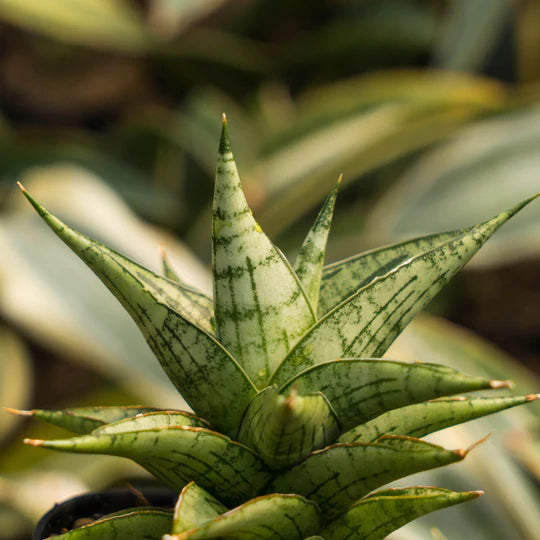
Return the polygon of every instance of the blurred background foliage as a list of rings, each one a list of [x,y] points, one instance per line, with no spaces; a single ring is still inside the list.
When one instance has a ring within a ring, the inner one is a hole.
[[[46,0],[0,0],[0,405],[23,408],[128,403],[183,407],[131,320],[91,273],[46,229],[13,188],[19,179],[52,211],[75,227],[156,270],[160,267],[157,246],[163,244],[179,274],[202,289],[210,292],[210,204],[221,111],[227,112],[234,149],[250,203],[265,231],[292,256],[320,203],[341,172],[345,175],[329,249],[330,261],[404,237],[465,226],[488,217],[540,189],[540,2],[536,0],[310,0]],[[388,355],[394,358],[451,364],[466,372],[515,379],[517,393],[538,392],[540,333],[540,219],[537,205],[532,205],[496,235],[468,268],[398,340]],[[455,470],[425,474],[417,481],[459,489],[486,489],[487,495],[474,503],[427,516],[392,535],[397,539],[533,539],[539,528],[539,407],[529,406],[442,433],[435,439],[451,447],[466,446],[492,430],[494,437]],[[0,539],[27,538],[35,520],[52,504],[82,491],[99,488],[142,474],[121,459],[57,455],[21,446],[22,436],[51,437],[53,429],[34,425],[0,412]]]

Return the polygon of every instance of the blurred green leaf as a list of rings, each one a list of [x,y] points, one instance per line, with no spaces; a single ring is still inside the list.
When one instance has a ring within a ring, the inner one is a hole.
[[[480,122],[457,133],[452,140],[427,154],[409,169],[406,173],[382,198],[372,211],[366,225],[370,242],[376,245],[403,238],[421,235],[436,230],[449,230],[491,214],[506,206],[508,201],[540,190],[539,170],[540,166],[540,107],[534,106],[529,108]],[[505,229],[500,231],[472,263],[476,266],[498,265],[538,255],[540,251],[540,224],[538,207],[532,207],[527,209]]]
[[[150,42],[149,37],[141,17],[132,4],[126,0],[71,0],[67,2],[60,0],[35,1],[31,0],[0,0],[0,17],[9,22],[31,30],[42,33],[56,40],[98,48],[118,50],[124,52],[138,53],[146,50]]]

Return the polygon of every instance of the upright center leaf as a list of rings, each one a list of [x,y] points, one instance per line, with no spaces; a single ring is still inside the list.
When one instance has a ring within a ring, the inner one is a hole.
[[[255,220],[245,198],[229,143],[224,118],[216,175],[213,212],[213,261],[214,295],[217,335],[220,342],[233,354],[257,386],[262,387],[287,353],[309,327],[315,323],[315,316],[298,278],[281,252],[265,235]]]

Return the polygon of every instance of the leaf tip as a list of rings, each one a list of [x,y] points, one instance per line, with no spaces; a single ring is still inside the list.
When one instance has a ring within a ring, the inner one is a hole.
[[[476,498],[484,495],[486,493],[482,490],[478,490],[470,492],[471,496],[472,496]]]
[[[462,458],[463,458],[474,449],[485,442],[491,435],[491,433],[488,433],[487,435],[475,442],[470,446],[466,449],[461,449],[455,450],[455,453]]]
[[[26,194],[27,190],[26,189],[20,181],[17,181],[17,185],[20,189],[22,192]]]
[[[25,438],[23,441],[23,443],[28,445],[38,447],[38,446],[42,446],[45,442],[44,440],[37,439],[33,439]]]
[[[227,121],[226,114],[222,112],[222,128],[219,146],[219,153],[222,155],[227,153],[231,153],[231,149],[229,140],[228,136],[227,125]]]
[[[8,413],[17,415],[22,416],[33,416],[33,411],[31,410],[22,410],[9,407],[2,407],[3,410]]]
[[[513,388],[515,386],[514,385],[513,381],[507,380],[506,381],[502,380],[491,380],[490,383],[490,388],[495,389],[509,388]]]
[[[529,402],[536,401],[534,400],[540,399],[540,394],[530,394],[525,396],[526,401]]]

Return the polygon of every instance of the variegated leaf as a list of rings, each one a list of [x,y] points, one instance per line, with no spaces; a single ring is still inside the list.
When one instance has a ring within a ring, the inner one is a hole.
[[[114,424],[97,429],[93,434],[68,439],[48,441],[38,440],[24,440],[30,445],[77,453],[106,454],[130,458],[144,467],[156,477],[175,489],[180,490],[190,481],[194,481],[226,504],[238,504],[256,495],[271,477],[268,469],[253,451],[221,434],[203,428],[178,426],[149,429],[139,432],[135,427],[132,431],[106,432],[99,432],[110,428]]]
[[[336,362],[328,362],[309,369],[289,381],[279,391],[286,394],[293,387],[301,394],[319,391],[325,395],[335,411],[343,429],[347,430],[392,409],[438,397],[476,390],[505,386],[506,382],[494,381],[481,377],[469,377],[451,368],[434,364],[411,363],[374,359],[344,359]]]
[[[227,507],[209,493],[194,482],[190,482],[183,489],[179,497],[175,508],[171,532],[175,535],[200,526],[220,515],[228,511]]]
[[[160,247],[160,251],[163,275],[168,279],[175,282],[184,284],[183,282],[176,272],[172,266],[164,249]],[[212,302],[212,309],[213,307],[213,300]]]
[[[476,397],[468,398],[462,397],[438,399],[391,410],[375,418],[344,433],[337,441],[341,442],[374,442],[382,436],[390,434],[410,436],[419,438],[439,430],[512,407],[536,400],[538,395],[528,395],[530,396],[489,398]]]
[[[336,185],[330,194],[326,199],[313,225],[303,243],[293,267],[303,287],[315,313],[316,313],[319,300],[319,294],[327,241],[332,221],[333,213],[338,191],[343,176],[340,176]]]
[[[192,408],[222,431],[230,433],[236,429],[245,408],[257,391],[243,370],[231,356],[209,332],[210,322],[206,318],[209,309],[207,297],[152,273],[106,247],[73,230],[52,215],[25,191],[25,195],[51,229],[89,266],[119,300],[137,324],[169,377]],[[201,328],[200,320],[204,312],[206,328]]]
[[[441,488],[425,487],[408,487],[404,488],[389,489],[371,494],[354,504],[349,510],[324,527],[321,532],[327,540],[341,540],[345,539],[366,540],[379,540],[384,538],[390,533],[416,518],[428,513],[474,499],[482,495],[482,491],[464,492],[456,492]]]
[[[474,227],[424,236],[367,251],[328,265],[323,268],[319,298],[319,317],[323,316],[361,288],[367,285],[375,278],[383,275],[394,269],[407,260],[434,249],[461,237]]]
[[[105,424],[117,421],[144,413],[159,411],[160,409],[150,407],[132,406],[111,406],[109,407],[86,407],[70,408],[59,410],[48,410],[36,409],[25,411],[9,409],[9,412],[25,416],[31,416],[68,430],[78,434],[86,434]]]
[[[290,352],[271,379],[271,383],[283,384],[289,378],[313,365],[343,357],[380,357],[408,323],[443,287],[462,267],[499,227],[537,196],[537,194],[511,209],[469,230],[461,236],[403,262],[392,270],[363,287],[327,314],[310,330]]]
[[[266,464],[273,468],[284,468],[297,462],[313,450],[322,448],[335,441],[340,432],[340,427],[334,411],[323,394],[299,395],[293,390],[288,398],[281,394],[273,387],[268,387],[257,395],[248,407],[242,421],[239,433],[239,440],[256,451]]]
[[[73,529],[66,533],[49,537],[52,540],[104,540],[108,539],[121,540],[132,540],[136,538],[144,538],[148,540],[160,540],[163,535],[170,531],[173,513],[153,508],[133,508],[107,516],[89,524]]]
[[[267,492],[289,493],[293,492],[302,495],[318,504],[325,518],[332,519],[357,500],[376,488],[399,478],[418,472],[449,464],[463,459],[467,452],[460,450],[452,451],[420,440],[394,437],[382,439],[379,443],[350,443],[333,445],[323,450],[317,451],[298,464],[274,479],[266,488]]]
[[[245,198],[227,136],[226,125],[224,121],[219,151],[213,207],[213,260],[214,294],[217,332],[219,340],[244,368],[257,387],[264,387],[270,375],[296,342],[315,321],[315,316],[298,278],[281,252],[271,243],[253,217]]]
[[[319,511],[316,504],[300,496],[293,494],[271,494],[258,497],[224,514],[217,517],[203,525],[179,534],[164,536],[163,540],[175,540],[218,539],[239,540],[255,539],[266,540],[302,540],[305,536],[316,532],[320,526]]]

